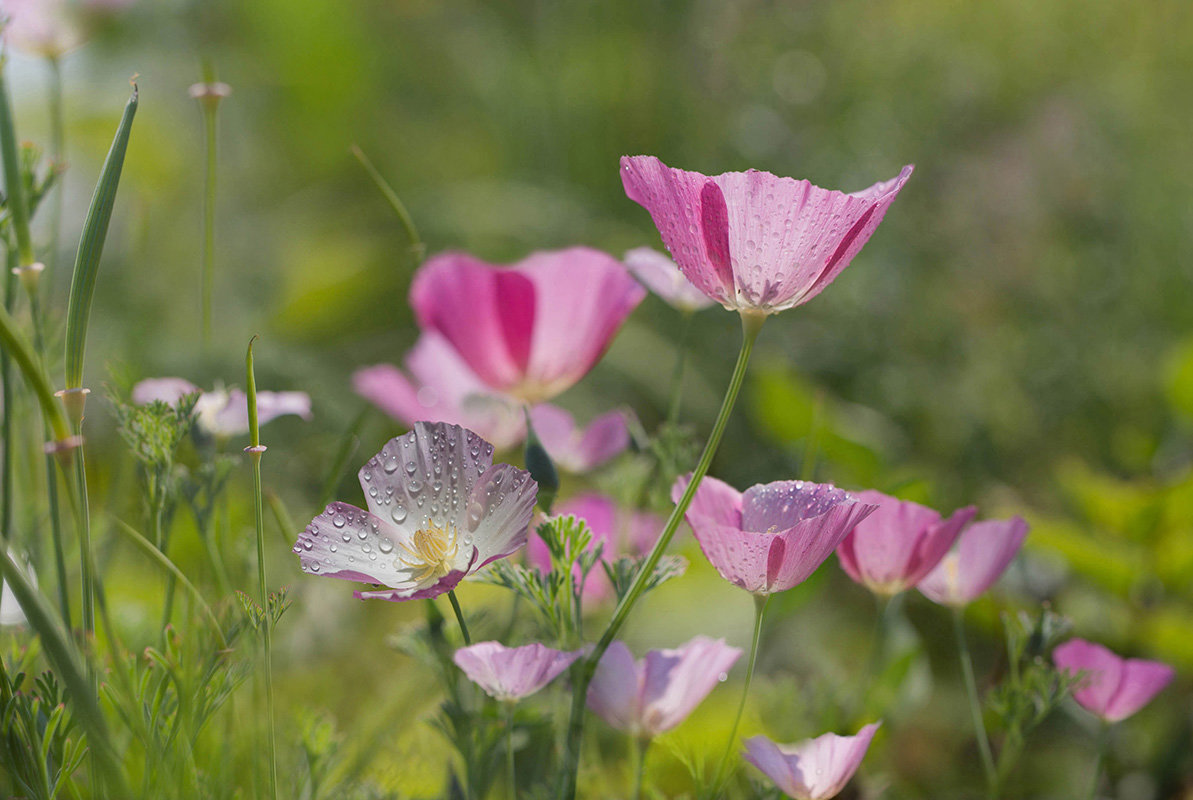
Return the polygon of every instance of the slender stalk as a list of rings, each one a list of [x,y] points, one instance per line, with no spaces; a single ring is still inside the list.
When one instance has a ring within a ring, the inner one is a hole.
[[[47,62],[50,70],[49,93],[49,107],[51,154],[52,169],[61,170],[65,165],[65,109],[61,63],[57,56],[49,56]],[[52,189],[53,193],[50,222],[50,239],[48,257],[48,271],[54,275],[58,262],[59,244],[64,202],[64,188],[59,178]]]
[[[963,620],[964,608],[956,608],[953,615],[955,636],[971,714],[986,779],[990,800],[997,800],[999,779],[983,717],[980,699],[978,694],[972,660],[965,634]]]
[[[14,424],[14,403],[15,397],[10,358],[7,347],[1,347],[0,352],[0,378],[2,395],[0,413],[4,413],[0,434],[3,438],[2,444],[0,486],[0,540],[7,540],[11,534],[14,515],[13,505],[15,480],[15,471],[13,461],[15,451],[13,438]],[[6,252],[4,309],[10,315],[15,304],[17,278],[13,271],[17,261],[16,249],[10,246]]]
[[[450,590],[447,594],[459,626],[465,646],[471,645],[471,641],[469,633],[460,604],[455,594],[454,590]]]
[[[1092,772],[1092,778],[1088,796],[1088,800],[1095,800],[1102,775],[1105,758],[1108,747],[1110,726],[1104,721],[1101,725],[1097,739],[1097,748],[1095,760]]]
[[[505,707],[506,717],[507,747],[507,777],[508,795],[511,800],[517,800],[517,791],[514,743],[514,713],[515,705],[512,701],[501,704]]]
[[[682,401],[684,377],[687,355],[688,345],[694,312],[686,310],[683,314],[682,328],[677,343],[678,351],[672,377],[672,392],[666,421],[672,425],[678,421]]]
[[[425,254],[426,248],[420,237],[412,217],[406,207],[397,194],[383,177],[360,147],[354,144],[350,148],[352,153],[372,180],[397,216],[405,231],[410,243],[410,250],[415,259],[416,263],[421,263],[422,259]]]
[[[95,586],[94,563],[91,540],[88,487],[87,482],[84,449],[81,442],[74,453],[75,475],[74,489],[71,499],[75,514],[76,528],[79,541],[80,553],[82,604],[82,625],[85,636],[89,637],[93,635],[95,630]],[[75,425],[75,436],[81,436],[81,420]]]
[[[612,642],[645,589],[646,584],[682,520],[718,448],[745,377],[753,347],[765,319],[763,315],[742,313],[743,339],[738,358],[719,412],[698,463],[690,478],[687,488],[669,517],[662,533],[640,568],[626,594],[616,607],[612,619],[597,644],[576,670],[571,711],[564,755],[564,764],[557,797],[568,800],[575,797],[580,745],[582,739],[587,690],[601,656]]]
[[[647,751],[652,740],[647,737],[631,738],[631,766],[633,775],[632,800],[640,800],[644,782],[645,764]]]
[[[218,100],[214,102],[201,102],[204,123],[205,145],[205,182],[203,216],[204,229],[202,251],[201,276],[201,340],[204,350],[209,345],[211,336],[212,314],[212,301],[214,290],[215,250],[215,220],[217,185],[218,129],[218,110],[219,104]]]
[[[256,339],[255,335],[248,345],[246,356],[246,398],[251,440],[251,446],[245,449],[252,462],[254,485],[254,498],[259,599],[264,614],[262,623],[264,666],[263,673],[266,703],[269,765],[268,781],[270,799],[277,800],[278,793],[274,697],[272,675],[272,636],[273,616],[269,604],[266,573],[262,482],[261,477],[261,456],[266,449],[260,443],[252,346]]]
[[[740,724],[744,711],[755,668],[756,661],[765,611],[769,602],[771,594],[754,595],[754,603],[755,611],[753,635],[746,676],[741,698],[728,741],[712,783],[714,795],[720,793],[725,768],[734,749]]]

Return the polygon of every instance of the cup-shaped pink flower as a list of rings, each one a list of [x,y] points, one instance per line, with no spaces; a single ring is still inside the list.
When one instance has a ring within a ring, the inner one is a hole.
[[[862,502],[877,504],[877,510],[854,528],[836,550],[841,566],[852,579],[880,595],[894,595],[919,583],[941,560],[952,546],[962,529],[975,516],[976,508],[971,506],[960,509],[946,519],[932,509],[911,501],[903,501],[873,490],[865,490],[856,495]]]
[[[584,247],[536,253],[521,261],[505,267],[489,264],[462,253],[445,253],[428,260],[418,271],[411,286],[410,299],[421,328],[441,333],[469,367],[490,389],[530,404],[546,401],[567,389],[587,373],[604,353],[624,319],[643,298],[646,292],[631,278],[623,264],[604,253]]]
[[[778,744],[764,736],[755,736],[745,742],[744,758],[768,776],[783,793],[798,800],[826,800],[839,794],[860,765],[881,722],[867,724],[855,736],[840,736],[832,733],[790,744]]]
[[[493,394],[462,360],[451,345],[438,333],[430,331],[423,333],[405,358],[406,374],[390,364],[380,364],[360,369],[352,375],[355,391],[390,416],[409,426],[418,420],[439,421],[460,425],[474,431],[502,451],[522,441],[525,435],[524,417],[521,409],[507,398]]]
[[[588,690],[588,707],[613,727],[641,738],[650,738],[677,727],[725,677],[741,654],[741,650],[725,644],[724,640],[698,636],[679,648],[649,651],[643,659],[636,661],[624,642],[614,641],[602,656]]]
[[[704,477],[685,517],[705,555],[724,579],[754,594],[769,594],[789,589],[807,579],[851,530],[875,510],[876,506],[865,502],[834,486],[800,481],[782,481],[752,486],[743,493],[716,478]],[[672,488],[672,498],[677,502],[687,487],[689,478],[681,477]]]
[[[1075,673],[1085,673],[1084,680],[1074,692],[1074,699],[1087,710],[1110,723],[1118,722],[1133,715],[1169,684],[1175,673],[1169,665],[1156,661],[1120,657],[1105,647],[1082,639],[1073,639],[1055,648],[1052,659],[1059,669]]]
[[[731,310],[770,314],[800,305],[815,297],[849,264],[875,230],[914,168],[909,165],[895,178],[852,194],[818,188],[805,180],[779,177],[763,171],[730,172],[712,177],[669,167],[653,156],[622,157],[621,174],[627,196],[649,210],[664,243],[684,275],[707,296]]]
[[[531,409],[530,414],[535,432],[556,466],[569,472],[580,474],[588,472],[605,463],[626,449],[631,441],[625,411],[615,410],[598,416],[585,428],[579,428],[570,412],[550,404],[541,404]]]
[[[973,523],[962,531],[955,546],[916,586],[926,597],[939,604],[960,607],[967,605],[979,597],[996,582],[1016,556],[1028,532],[1028,525],[1020,516],[1005,520],[992,520]]]
[[[494,641],[488,641],[461,648],[455,652],[453,659],[457,666],[489,695],[502,702],[517,701],[537,692],[553,680],[582,655],[583,651],[568,652],[555,650],[538,643],[511,648]]]
[[[157,400],[174,406],[182,397],[197,392],[201,393],[194,407],[198,427],[206,434],[221,439],[247,434],[249,430],[246,394],[241,390],[218,387],[210,391],[204,391],[182,378],[169,377],[143,380],[134,386],[131,398],[135,404],[143,405]],[[263,425],[281,416],[296,415],[307,421],[312,417],[310,396],[303,392],[281,392],[257,391],[258,424]]]
[[[304,572],[389,587],[355,593],[357,597],[398,601],[437,596],[454,588],[463,578],[495,560],[513,554],[525,544],[538,488],[527,472],[507,464],[492,465],[493,446],[468,429],[442,423],[417,422],[409,433],[393,439],[358,472],[366,497],[367,511],[342,502],[333,502],[303,530],[294,548]]]
[[[559,516],[570,515],[585,521],[592,533],[591,547],[602,544],[602,560],[609,561],[623,555],[637,555],[647,552],[663,527],[664,521],[650,512],[632,512],[619,508],[612,499],[597,494],[582,494],[556,505],[555,512]],[[602,568],[598,565],[588,576],[583,588],[584,603],[598,603],[611,596],[612,588]],[[528,564],[546,572],[551,566],[550,552],[540,536],[530,536],[526,552]],[[575,577],[579,579],[579,566]]]
[[[629,270],[646,288],[665,302],[678,310],[690,313],[712,306],[716,303],[689,281],[673,260],[664,254],[650,247],[639,247],[625,253],[623,260]]]

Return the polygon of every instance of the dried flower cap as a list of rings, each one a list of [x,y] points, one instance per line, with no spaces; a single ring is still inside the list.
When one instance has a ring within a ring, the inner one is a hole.
[[[410,299],[421,328],[441,333],[480,380],[493,390],[529,404],[547,401],[573,385],[596,364],[629,312],[642,300],[646,292],[629,276],[624,265],[605,253],[577,246],[566,250],[538,252],[508,267],[490,264],[462,253],[445,253],[429,259],[418,271],[411,286]]]
[[[589,688],[587,700],[589,708],[613,727],[639,737],[652,737],[677,727],[725,677],[741,654],[741,650],[727,645],[724,640],[698,636],[677,649],[650,650],[643,659],[636,661],[624,642],[613,641],[601,658]]]
[[[390,364],[379,364],[358,370],[352,377],[355,391],[390,416],[408,425],[420,420],[440,421],[468,427],[502,451],[522,441],[525,436],[524,416],[520,408],[507,397],[494,394],[471,370],[444,337],[432,331],[423,333],[405,358],[405,373]]]
[[[687,279],[706,295],[728,309],[772,314],[805,303],[821,292],[850,263],[875,230],[914,169],[908,164],[897,177],[851,194],[823,189],[803,180],[780,177],[763,171],[729,172],[713,176],[668,167],[656,157],[643,155],[621,158],[621,175],[627,196],[649,211],[667,248]]]
[[[854,581],[881,595],[893,595],[918,584],[941,560],[950,549],[960,532],[976,513],[976,507],[970,506],[960,509],[947,519],[935,510],[911,501],[903,501],[873,490],[856,493],[861,501],[877,505],[877,510],[857,526],[841,543],[837,550],[840,565]]]
[[[1117,722],[1133,715],[1170,683],[1175,674],[1172,667],[1161,662],[1139,659],[1124,659],[1099,644],[1080,639],[1073,639],[1055,648],[1052,659],[1059,669],[1075,673],[1086,673],[1086,679],[1074,693],[1074,699],[1084,708],[1108,722]]]
[[[716,302],[707,296],[690,281],[671,258],[649,247],[640,247],[628,251],[623,259],[628,269],[647,289],[673,307],[681,311],[692,312],[713,306]]]
[[[502,702],[510,702],[522,699],[539,691],[565,670],[583,654],[582,650],[567,652],[552,649],[538,643],[511,648],[490,640],[456,650],[453,660],[469,679],[481,687],[487,694]]]
[[[962,607],[972,602],[988,590],[1004,572],[1018,553],[1028,533],[1028,525],[1020,516],[1005,520],[992,520],[973,523],[963,530],[955,547],[916,585],[920,592],[936,603],[958,607]]]
[[[716,478],[704,477],[685,516],[703,552],[723,578],[751,593],[768,594],[789,589],[807,579],[859,522],[875,511],[875,506],[831,485],[797,481],[784,481],[755,485],[742,493]],[[672,488],[672,498],[677,502],[688,486],[689,477],[681,477]]]
[[[755,736],[745,742],[744,758],[768,776],[782,792],[798,800],[827,800],[838,795],[858,769],[879,726],[881,722],[865,725],[855,736],[841,736],[830,733],[811,739],[785,745],[776,743],[764,736]]]
[[[493,446],[472,432],[454,424],[418,422],[410,432],[392,440],[358,472],[366,497],[367,511],[336,501],[305,528],[293,549],[307,573],[388,587],[356,592],[357,597],[397,601],[436,596],[454,588],[465,577],[494,560],[513,554],[525,544],[538,488],[527,472],[507,464],[492,465]]]

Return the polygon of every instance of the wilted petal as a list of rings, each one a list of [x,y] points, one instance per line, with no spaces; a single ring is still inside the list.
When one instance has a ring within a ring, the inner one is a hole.
[[[1086,709],[1109,722],[1117,722],[1132,715],[1145,705],[1173,679],[1175,673],[1171,667],[1161,662],[1136,659],[1123,659],[1105,647],[1085,640],[1073,639],[1054,649],[1053,660],[1058,668],[1074,673],[1087,673],[1084,681],[1074,692],[1074,699]]]
[[[1028,525],[1022,518],[1016,517],[1008,520],[993,520],[974,523],[965,528],[961,534],[956,548],[945,556],[941,561],[916,587],[933,602],[962,607],[976,599],[998,580],[1017,554],[1028,532]]]
[[[682,311],[693,312],[715,305],[715,301],[709,298],[688,279],[671,258],[649,247],[640,247],[628,251],[623,259],[630,272],[649,290],[670,305]]]
[[[498,701],[516,701],[537,692],[571,665],[584,651],[565,652],[551,649],[537,643],[509,649],[497,642],[482,642],[456,651],[452,659],[468,677]]]
[[[767,775],[782,792],[798,800],[826,800],[838,795],[859,767],[875,733],[881,723],[873,723],[863,727],[855,736],[840,736],[831,733],[788,745],[777,744],[764,736],[753,737],[745,742],[746,750],[742,756]]]

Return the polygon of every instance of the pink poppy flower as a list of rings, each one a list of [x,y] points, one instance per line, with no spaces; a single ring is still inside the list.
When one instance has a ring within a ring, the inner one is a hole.
[[[476,643],[456,651],[452,659],[469,679],[498,701],[510,702],[522,699],[537,692],[565,670],[583,654],[582,650],[567,652],[555,650],[538,643],[512,648],[506,647],[495,641]]]
[[[189,393],[201,392],[195,406],[196,422],[201,431],[219,440],[247,434],[249,429],[247,398],[242,390],[234,388],[230,390],[219,387],[211,391],[203,391],[185,379],[170,377],[143,380],[133,387],[132,402],[140,406],[157,400],[172,406]],[[311,418],[311,402],[308,394],[301,392],[280,392],[258,391],[257,395],[258,425],[263,425],[281,416],[296,415],[307,421]]]
[[[615,410],[597,417],[584,429],[579,428],[571,414],[563,409],[550,404],[540,404],[529,411],[535,431],[544,447],[557,467],[576,474],[586,473],[605,463],[626,449],[631,442],[625,411]]]
[[[852,529],[877,508],[831,485],[797,481],[780,481],[751,487],[743,493],[716,478],[704,477],[685,516],[703,552],[723,578],[754,594],[768,594],[789,589],[807,579]],[[677,503],[687,486],[689,477],[681,477],[672,488],[672,497]]]
[[[630,512],[619,508],[613,500],[597,494],[583,494],[558,504],[554,512],[560,516],[572,515],[585,521],[594,535],[590,547],[603,544],[602,559],[609,562],[622,555],[641,555],[651,548],[665,521],[648,512]],[[582,591],[584,603],[599,603],[612,595],[612,587],[599,564],[588,576]],[[552,567],[548,547],[539,536],[530,536],[526,551],[527,563],[545,572]],[[579,577],[579,567],[575,576]]]
[[[1087,672],[1086,680],[1074,693],[1075,700],[1084,708],[1108,722],[1118,722],[1134,714],[1170,683],[1175,674],[1173,668],[1161,662],[1138,659],[1124,659],[1102,646],[1082,639],[1073,639],[1055,648],[1052,659],[1059,669],[1075,673]]]
[[[588,372],[604,353],[621,323],[646,294],[619,262],[604,253],[579,246],[571,249],[536,253],[508,268],[489,264],[462,253],[445,253],[428,260],[417,272],[409,295],[421,328],[442,334],[471,369],[490,389],[529,404],[546,401],[567,389]]]
[[[302,569],[311,574],[382,585],[389,588],[356,592],[356,597],[398,601],[437,596],[454,588],[463,578],[495,560],[513,554],[525,544],[538,486],[527,472],[506,464],[492,465],[493,446],[471,431],[452,424],[417,422],[411,431],[392,440],[360,470],[359,477],[366,495],[367,511],[335,501],[300,534],[293,551],[300,556]]]
[[[357,370],[352,377],[355,391],[390,416],[409,426],[420,420],[439,421],[460,425],[476,432],[499,450],[505,450],[521,442],[526,435],[522,410],[507,398],[494,395],[467,366],[448,342],[436,332],[428,331],[423,333],[405,358],[406,374],[390,364],[380,364]]]
[[[689,313],[701,310],[716,304],[689,281],[671,258],[649,247],[639,247],[626,252],[623,260],[630,272],[649,290],[665,302],[678,310]]]
[[[822,189],[805,180],[778,177],[762,171],[730,172],[711,177],[666,166],[654,156],[622,157],[621,176],[628,197],[648,209],[669,251],[686,277],[707,296],[731,310],[772,314],[805,303],[817,295],[849,264],[875,230],[914,168],[908,164],[897,177],[852,194]]]
[[[957,546],[944,557],[917,585],[920,592],[936,603],[958,607],[963,607],[976,599],[998,580],[1017,554],[1028,532],[1028,525],[1020,516],[1007,520],[993,520],[974,523],[965,528],[959,537]]]
[[[855,736],[841,736],[831,733],[787,745],[778,744],[764,736],[755,736],[745,742],[744,758],[768,776],[783,793],[798,800],[826,800],[839,794],[860,766],[875,733],[881,722],[865,725]]]
[[[9,18],[2,35],[14,46],[27,53],[48,58],[57,58],[82,45],[88,36],[90,27],[98,17],[118,11],[132,4],[136,0],[0,0],[0,15]]]
[[[858,492],[857,497],[864,502],[877,504],[877,510],[853,530],[836,549],[841,566],[854,581],[881,595],[894,595],[920,582],[944,557],[962,529],[976,515],[976,507],[970,506],[960,509],[945,520],[934,510],[910,501],[902,501],[873,490]]]
[[[636,662],[624,642],[614,641],[601,658],[589,688],[587,700],[589,708],[615,728],[641,738],[649,738],[670,730],[679,725],[726,675],[741,654],[741,650],[725,644],[724,640],[698,636],[679,648],[649,651],[643,659]]]

